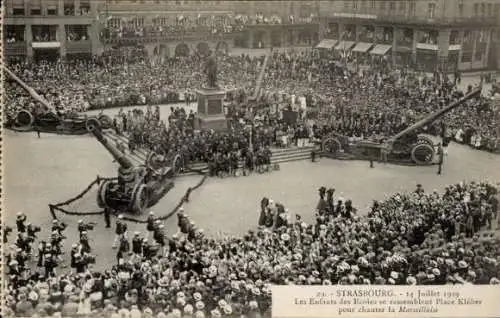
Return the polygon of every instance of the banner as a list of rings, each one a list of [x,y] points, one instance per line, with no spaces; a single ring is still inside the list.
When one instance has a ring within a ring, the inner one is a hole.
[[[317,286],[272,286],[273,299],[272,312],[272,317],[358,317],[392,317],[396,318],[409,317],[462,317],[466,318],[479,317],[498,317],[500,313],[500,285],[462,285],[422,286],[358,285],[321,285]]]

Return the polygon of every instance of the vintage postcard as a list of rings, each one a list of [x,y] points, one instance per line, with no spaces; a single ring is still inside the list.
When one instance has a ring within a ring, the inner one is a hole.
[[[500,317],[500,85],[497,81],[500,67],[500,0],[207,1],[125,0],[2,0],[2,8],[2,179],[2,317],[19,317],[198,318],[209,317]]]

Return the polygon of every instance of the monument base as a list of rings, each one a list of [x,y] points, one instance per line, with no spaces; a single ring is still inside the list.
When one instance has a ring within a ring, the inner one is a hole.
[[[223,116],[219,116],[201,117],[202,116],[198,117],[199,125],[199,129],[202,130],[227,131],[229,127],[227,119]]]
[[[202,88],[197,91],[198,108],[197,121],[198,121],[200,130],[207,130],[224,131],[228,130],[228,123],[223,110],[223,102],[225,95],[225,91],[218,88]]]

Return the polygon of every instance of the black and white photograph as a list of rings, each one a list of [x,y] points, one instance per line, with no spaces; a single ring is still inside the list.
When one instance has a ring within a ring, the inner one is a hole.
[[[289,307],[311,305],[310,317],[314,317],[314,306],[338,305],[330,317],[353,317],[388,313],[376,308],[374,297],[385,288],[409,289],[412,293],[394,295],[392,317],[439,317],[441,306],[468,306],[470,314],[479,315],[482,301],[459,292],[465,288],[492,288],[500,300],[500,81],[500,0],[459,0],[213,1],[119,0],[2,0],[2,8],[2,177],[2,291],[1,315],[5,317],[194,318],[215,317],[257,318],[289,316],[273,312],[274,287],[288,286],[317,289],[319,299],[297,299]],[[450,293],[432,290],[449,287]]]

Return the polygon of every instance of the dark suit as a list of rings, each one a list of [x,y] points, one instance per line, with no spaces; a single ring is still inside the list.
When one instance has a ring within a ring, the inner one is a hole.
[[[444,152],[442,146],[439,146],[437,151],[438,159],[438,170],[437,174],[440,175],[442,171],[442,166],[444,159]]]

